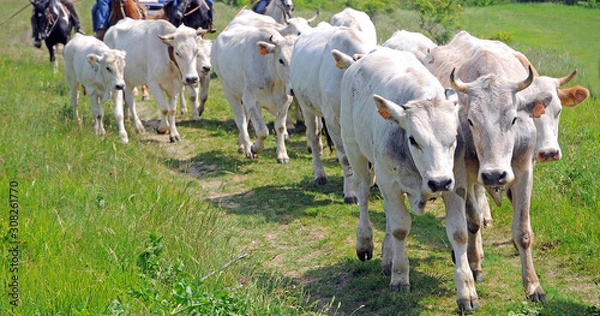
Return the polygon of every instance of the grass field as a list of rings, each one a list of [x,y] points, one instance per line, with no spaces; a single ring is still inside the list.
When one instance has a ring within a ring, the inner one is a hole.
[[[58,73],[54,73],[46,51],[33,48],[30,42],[29,9],[0,28],[0,112],[3,125],[0,129],[0,240],[1,248],[0,279],[4,287],[0,299],[0,315],[278,315],[456,315],[453,270],[440,202],[435,203],[424,216],[413,216],[413,226],[407,243],[411,269],[411,294],[388,291],[389,278],[381,273],[378,246],[371,262],[359,262],[353,249],[359,207],[343,204],[341,170],[333,154],[324,157],[329,184],[317,187],[312,178],[312,164],[304,135],[291,135],[287,143],[291,164],[279,166],[275,159],[275,137],[268,137],[266,150],[253,162],[237,152],[237,131],[229,105],[225,101],[218,78],[213,77],[207,108],[200,123],[192,122],[191,116],[179,116],[178,129],[185,140],[176,144],[168,143],[168,136],[155,134],[150,127],[157,124],[157,108],[153,101],[141,102],[141,117],[149,132],[137,136],[130,123],[126,124],[131,140],[127,147],[120,144],[111,104],[105,104],[107,136],[95,137],[89,101],[81,95],[81,125],[73,120],[60,56]],[[511,212],[507,200],[502,207],[493,209],[494,226],[483,231],[485,256],[484,283],[476,285],[481,305],[479,315],[600,315],[600,122],[597,99],[591,99],[575,109],[566,109],[562,115],[560,137],[564,158],[559,162],[537,165],[531,215],[536,238],[533,251],[536,268],[550,303],[543,305],[524,302],[519,259],[510,241]],[[581,57],[581,51],[564,49],[553,34],[575,34],[589,27],[588,52],[600,51],[588,19],[579,19],[545,26],[548,46],[527,35],[528,25],[540,25],[568,9],[597,17],[597,11],[551,5],[528,12],[526,25],[511,31],[495,15],[510,16],[529,10],[529,5],[513,5],[469,10],[463,14],[468,32],[481,36],[501,30],[514,32],[514,43],[531,58],[542,74],[560,75],[575,66],[580,70],[579,85],[593,84],[593,58]],[[400,11],[374,18],[381,42],[399,28],[417,30],[414,13]],[[382,242],[385,220],[381,195],[375,190],[370,203],[376,243]],[[217,4],[217,26],[220,31],[239,9]],[[25,5],[21,0],[7,0],[0,2],[0,21]],[[77,2],[87,32],[92,32],[89,11],[92,1]],[[313,13],[299,8],[297,14],[308,17]],[[333,12],[323,12],[322,19],[327,21]],[[10,305],[16,292],[19,306]],[[9,210],[18,205],[18,218]]]

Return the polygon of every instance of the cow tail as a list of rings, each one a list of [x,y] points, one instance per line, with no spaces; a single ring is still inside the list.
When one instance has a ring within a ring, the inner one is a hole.
[[[327,145],[328,146],[330,150],[330,154],[332,153],[335,147],[328,131],[326,125],[325,120],[322,116],[321,120],[322,124],[322,134],[325,136]]]

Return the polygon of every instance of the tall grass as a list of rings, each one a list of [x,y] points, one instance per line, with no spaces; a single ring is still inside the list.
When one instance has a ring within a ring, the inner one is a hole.
[[[0,240],[1,247],[0,280],[10,290],[13,240],[11,233],[8,201],[11,181],[18,181],[19,217],[19,284],[20,306],[13,311],[17,315],[160,315],[164,314],[235,315],[445,315],[456,311],[453,273],[442,210],[436,202],[425,216],[413,217],[413,226],[408,241],[408,255],[411,261],[411,293],[392,293],[388,289],[389,278],[380,273],[380,259],[360,263],[354,253],[354,234],[359,208],[343,204],[341,171],[333,154],[325,153],[324,161],[330,184],[317,187],[312,178],[312,164],[304,135],[291,135],[287,142],[291,165],[276,164],[274,136],[267,139],[266,150],[253,162],[237,152],[237,129],[217,77],[213,79],[207,108],[199,124],[180,115],[178,124],[184,141],[175,145],[150,130],[144,135],[136,135],[130,123],[126,125],[132,141],[126,147],[120,144],[110,102],[105,105],[107,136],[100,138],[95,135],[89,101],[81,95],[81,125],[73,120],[62,65],[54,75],[46,51],[33,48],[29,43],[28,13],[23,13],[0,30],[0,114],[3,118],[0,136]],[[511,215],[506,201],[502,208],[494,208],[495,226],[483,231],[486,252],[485,283],[477,285],[483,315],[594,315],[598,314],[598,270],[600,254],[598,181],[600,129],[596,108],[600,101],[591,99],[579,107],[563,111],[560,134],[564,158],[559,162],[536,165],[532,218],[536,239],[533,258],[550,301],[547,305],[523,304],[519,261],[509,241]],[[525,41],[522,49],[545,71],[560,73],[582,62],[577,58],[534,47],[529,52]],[[400,11],[374,17],[381,42],[399,28],[417,30],[415,13]],[[375,189],[370,203],[376,243],[382,240],[385,223],[381,197]],[[239,9],[217,3],[217,26],[221,31]],[[156,122],[156,105],[152,101],[140,103],[147,128]],[[91,30],[89,15],[90,1],[77,3],[87,31]],[[24,4],[17,0],[0,2],[0,12],[13,13]],[[7,315],[13,310],[5,290],[0,298],[0,315]],[[315,12],[298,8],[297,14],[308,18]],[[322,12],[321,20],[328,20],[334,12]],[[556,64],[556,70],[546,70],[544,64]],[[469,31],[475,34],[484,26],[473,26]]]

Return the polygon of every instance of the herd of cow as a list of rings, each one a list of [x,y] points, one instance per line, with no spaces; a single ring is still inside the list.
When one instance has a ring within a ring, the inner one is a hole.
[[[144,128],[136,113],[133,91],[136,86],[147,84],[163,114],[158,132],[168,132],[172,142],[181,139],[175,125],[176,100],[185,86],[193,103],[194,119],[200,119],[208,89],[209,73],[212,69],[219,78],[239,129],[238,149],[252,159],[263,150],[269,133],[261,113],[264,108],[275,116],[278,163],[289,163],[285,145],[288,110],[293,100],[303,113],[307,129],[306,134],[312,152],[314,177],[318,184],[328,183],[321,159],[322,152],[321,129],[326,125],[344,174],[344,201],[359,204],[360,216],[357,232],[356,251],[361,260],[371,259],[373,252],[373,235],[368,213],[370,188],[375,180],[383,196],[386,219],[382,266],[385,273],[391,276],[391,289],[409,290],[409,266],[404,243],[412,225],[405,197],[414,213],[421,215],[428,201],[442,196],[446,211],[446,232],[453,249],[458,308],[470,312],[479,306],[475,283],[482,281],[481,262],[483,258],[480,228],[491,221],[486,191],[499,206],[504,191],[513,207],[512,241],[520,253],[523,285],[530,301],[545,301],[546,297],[534,269],[531,248],[533,237],[529,214],[535,162],[559,161],[558,125],[562,107],[575,107],[588,98],[589,92],[584,87],[560,88],[574,78],[575,72],[562,78],[540,76],[524,55],[501,42],[479,39],[462,30],[446,45],[438,46],[421,34],[400,30],[378,47],[375,27],[366,14],[348,8],[314,27],[315,19],[291,18],[281,21],[246,10],[237,15],[213,42],[201,38],[204,31],[182,26],[176,28],[165,21],[141,21],[125,19],[109,29],[103,42],[78,33],[64,48],[66,74],[73,106],[77,116],[77,84],[83,84],[92,101],[96,134],[104,134],[101,102],[113,97],[121,142],[129,141],[123,123],[125,113],[130,112],[136,131],[142,133]],[[257,141],[252,143],[248,131],[250,121],[256,133]],[[195,87],[200,81],[204,94],[198,103]],[[123,94],[129,110],[123,111]]]

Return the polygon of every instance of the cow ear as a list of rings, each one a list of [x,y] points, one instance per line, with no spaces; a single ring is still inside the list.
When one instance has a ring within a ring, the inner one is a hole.
[[[274,52],[276,48],[276,45],[262,41],[258,41],[260,42],[257,42],[257,46],[259,49],[259,53],[264,56],[266,55]]]
[[[458,103],[458,95],[454,89],[448,88],[444,90],[444,92],[446,100],[454,102],[455,104]]]
[[[350,67],[355,61],[353,58],[348,55],[347,55],[336,49],[333,49],[331,52],[333,58],[336,63],[336,68],[338,68],[344,70]]]
[[[387,120],[391,120],[395,122],[403,128],[404,128],[404,123],[405,111],[403,107],[399,105],[376,94],[372,97],[374,97],[375,104],[378,109],[378,113],[383,119]]]
[[[173,46],[172,43],[172,42],[174,38],[173,34],[169,34],[171,35],[164,35],[166,36],[158,35],[158,36],[161,41],[165,44],[169,46]]]
[[[562,107],[574,107],[578,105],[589,97],[589,90],[581,86],[575,86],[575,87],[564,89],[558,89],[558,95],[561,101]]]
[[[92,67],[96,67],[100,61],[102,57],[95,54],[89,54],[85,57],[87,57],[88,62]]]
[[[552,99],[552,95],[548,92],[544,92],[536,95],[525,98],[518,107],[518,110],[527,112],[532,118],[540,118],[545,112],[546,107],[549,105]]]

